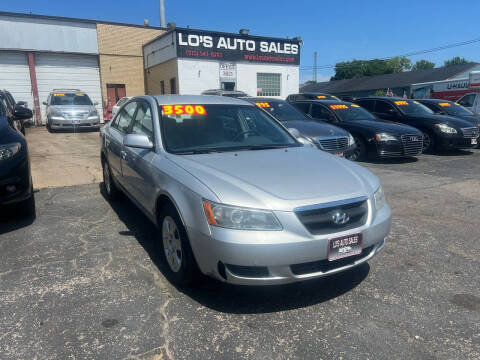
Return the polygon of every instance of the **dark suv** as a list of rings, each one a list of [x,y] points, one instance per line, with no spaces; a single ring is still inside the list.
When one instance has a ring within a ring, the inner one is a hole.
[[[473,126],[471,122],[454,117],[436,114],[426,106],[415,100],[399,98],[400,97],[370,97],[357,99],[355,102],[382,119],[401,123],[412,126],[423,132],[424,138],[424,152],[430,152],[441,148],[445,149],[454,148],[458,149],[476,147],[479,134],[479,127]]]
[[[324,100],[328,99],[339,100],[336,96],[326,93],[316,92],[304,92],[306,93],[292,94],[288,95],[286,99],[285,99],[287,102],[292,103],[296,101],[307,100]]]

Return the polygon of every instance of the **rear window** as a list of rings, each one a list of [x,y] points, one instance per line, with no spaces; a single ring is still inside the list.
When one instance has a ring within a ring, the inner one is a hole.
[[[90,99],[87,94],[83,93],[63,93],[59,92],[57,93],[53,93],[51,99],[51,105],[60,105],[58,106],[67,105],[93,105]]]

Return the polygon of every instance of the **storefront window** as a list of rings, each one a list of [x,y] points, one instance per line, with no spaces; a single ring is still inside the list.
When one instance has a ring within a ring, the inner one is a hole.
[[[281,96],[281,74],[265,73],[257,73],[257,96]]]

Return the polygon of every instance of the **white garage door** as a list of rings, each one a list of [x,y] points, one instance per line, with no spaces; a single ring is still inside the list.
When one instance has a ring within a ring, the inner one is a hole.
[[[33,101],[29,69],[28,64],[27,53],[15,51],[0,51],[0,89],[5,89],[11,92],[16,101],[27,101],[29,109],[33,109]]]
[[[35,57],[37,81],[42,114],[42,121],[46,123],[45,107],[42,103],[47,100],[49,93],[54,89],[78,89],[85,92],[93,102],[98,102],[97,109],[102,120],[103,116],[101,90],[100,75],[98,63],[98,57],[93,55],[81,55],[50,53],[36,53]]]

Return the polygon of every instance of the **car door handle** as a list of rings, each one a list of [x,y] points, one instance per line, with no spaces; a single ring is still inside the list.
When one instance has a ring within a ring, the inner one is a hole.
[[[120,153],[122,159],[125,160],[127,158],[127,154],[126,152],[122,150]]]
[[[110,143],[110,140],[107,138],[105,138],[105,146],[108,147]]]

